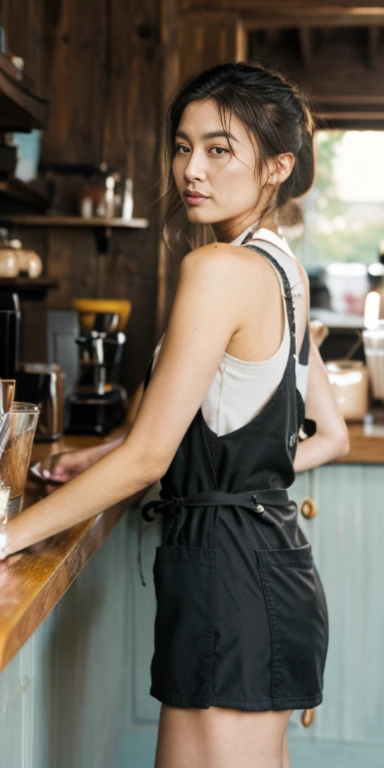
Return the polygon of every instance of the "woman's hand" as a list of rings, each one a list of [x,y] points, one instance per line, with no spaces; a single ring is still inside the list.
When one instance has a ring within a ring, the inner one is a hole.
[[[44,488],[46,494],[49,494],[56,490],[60,485],[69,481],[96,463],[96,462],[123,442],[123,435],[121,438],[89,448],[78,450],[73,450],[59,453],[47,458],[41,462],[41,474],[46,482]]]
[[[60,483],[66,482],[96,462],[99,456],[93,447],[88,449],[76,450],[59,453],[49,457],[41,462],[40,471],[45,480]]]

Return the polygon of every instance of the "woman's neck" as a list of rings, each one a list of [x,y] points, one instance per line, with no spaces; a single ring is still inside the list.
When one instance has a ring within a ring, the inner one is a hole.
[[[264,217],[262,216],[255,220],[253,217],[249,217],[247,221],[243,221],[236,224],[227,222],[219,223],[212,226],[216,236],[217,241],[231,243],[252,228],[252,231],[256,231],[261,228],[266,228],[278,234],[279,229],[278,225],[276,212],[272,212]]]

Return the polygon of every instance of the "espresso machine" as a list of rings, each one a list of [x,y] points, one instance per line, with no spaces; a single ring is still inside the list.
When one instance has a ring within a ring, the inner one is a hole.
[[[117,381],[123,353],[123,348],[126,338],[124,330],[132,306],[129,301],[86,299],[75,299],[72,304],[79,314],[80,335],[75,339],[79,349],[79,371],[74,391],[66,398],[65,431],[69,433],[106,435],[123,421],[126,413],[127,397],[126,390]]]

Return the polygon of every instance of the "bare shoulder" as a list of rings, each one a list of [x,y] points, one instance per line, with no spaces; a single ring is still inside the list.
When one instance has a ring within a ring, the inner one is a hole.
[[[183,258],[181,266],[185,273],[192,271],[204,271],[205,276],[212,275],[217,279],[221,276],[224,280],[228,279],[241,281],[250,277],[250,270],[254,275],[256,271],[262,274],[266,274],[270,271],[265,259],[261,254],[254,252],[251,260],[249,257],[249,250],[241,246],[223,242],[215,242],[197,248],[190,252]]]
[[[184,262],[190,265],[207,264],[214,266],[218,266],[228,264],[235,259],[238,254],[239,248],[230,243],[220,242],[215,242],[201,246],[191,251],[183,258],[182,263]]]

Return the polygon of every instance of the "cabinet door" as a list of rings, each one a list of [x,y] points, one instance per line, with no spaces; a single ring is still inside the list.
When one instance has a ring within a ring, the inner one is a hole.
[[[382,593],[384,580],[384,558],[382,548],[384,537],[384,519],[382,498],[383,472],[381,465],[327,465],[298,476],[291,493],[300,506],[303,496],[311,495],[317,503],[318,513],[314,518],[307,520],[299,512],[299,523],[313,547],[314,558],[324,586],[329,610],[330,641],[325,676],[323,704],[316,709],[315,722],[308,730],[299,724],[300,713],[294,713],[290,729],[300,737],[377,744],[384,743],[384,719],[383,708],[384,686],[384,656],[383,652],[384,616]]]

